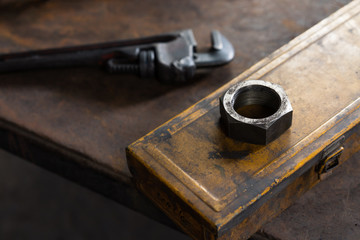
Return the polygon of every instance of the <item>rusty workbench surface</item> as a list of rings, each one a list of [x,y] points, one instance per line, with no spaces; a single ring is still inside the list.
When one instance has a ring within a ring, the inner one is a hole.
[[[161,214],[134,189],[126,163],[124,148],[132,142],[210,93],[267,55],[348,2],[349,0],[294,1],[288,0],[266,1],[223,1],[219,2],[195,1],[167,2],[158,0],[149,2],[139,1],[123,2],[125,1],[72,1],[32,1],[27,5],[10,5],[7,0],[0,10],[0,53],[11,52],[115,40],[156,34],[180,29],[193,28],[200,47],[208,45],[210,29],[218,29],[233,43],[236,50],[236,58],[231,64],[199,76],[195,82],[179,87],[161,85],[154,81],[144,81],[131,76],[109,75],[98,70],[85,68],[17,73],[1,75],[0,94],[1,146],[23,157],[73,180],[96,190],[130,207],[155,217]]]

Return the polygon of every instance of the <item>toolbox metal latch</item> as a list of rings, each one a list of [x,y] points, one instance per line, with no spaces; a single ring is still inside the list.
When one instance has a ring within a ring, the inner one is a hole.
[[[320,181],[321,180],[323,180],[332,174],[332,170],[337,166],[340,164],[340,157],[344,149],[343,144],[345,140],[345,136],[341,136],[331,144],[323,150],[321,159],[320,163],[316,168],[318,172]]]

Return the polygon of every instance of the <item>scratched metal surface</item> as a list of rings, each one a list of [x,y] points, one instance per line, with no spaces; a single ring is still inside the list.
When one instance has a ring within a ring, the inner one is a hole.
[[[72,165],[60,172],[81,183],[92,181],[79,173],[91,169],[112,177],[129,187],[128,191],[137,191],[131,187],[130,176],[126,163],[124,148],[129,144],[210,93],[242,72],[253,64],[347,3],[349,0],[292,1],[288,0],[266,1],[256,0],[250,1],[167,1],[163,0],[149,1],[58,1],[29,1],[25,4],[3,0],[0,4],[0,52],[4,53],[90,43],[151,35],[179,29],[192,28],[201,49],[209,45],[209,34],[212,29],[218,29],[233,43],[236,50],[236,58],[231,64],[200,75],[192,83],[181,86],[165,86],[153,81],[144,81],[131,76],[110,75],[97,70],[84,68],[40,71],[6,74],[0,75],[0,117],[2,128],[8,130],[2,137],[1,144],[16,153],[54,171],[52,155],[41,154],[42,148],[36,149],[36,154],[29,143],[32,139],[45,149],[56,147],[52,154],[60,153],[65,154],[68,160],[76,162],[81,167],[73,171]],[[26,132],[27,140],[15,147],[8,134],[14,133],[20,136]],[[45,157],[40,164],[35,156]],[[106,195],[112,198],[112,192],[105,189]],[[95,184],[98,189],[102,188],[102,184]],[[128,200],[125,204],[131,206],[132,202]],[[126,193],[118,198],[127,198]]]

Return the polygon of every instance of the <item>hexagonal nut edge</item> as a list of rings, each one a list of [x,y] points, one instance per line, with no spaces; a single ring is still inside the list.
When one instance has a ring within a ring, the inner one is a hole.
[[[260,80],[247,80],[234,85],[225,92],[220,98],[220,106],[221,124],[227,136],[240,141],[256,144],[266,145],[276,139],[286,131],[292,124],[293,110],[289,99],[284,90],[279,85]],[[252,85],[258,85],[270,88],[277,93],[280,99],[280,106],[275,113],[267,117],[259,119],[247,118],[237,113],[234,108],[234,104],[237,92],[242,88],[250,86]]]

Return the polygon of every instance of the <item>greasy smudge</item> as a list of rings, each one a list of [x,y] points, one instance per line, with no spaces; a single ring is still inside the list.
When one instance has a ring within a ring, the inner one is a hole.
[[[210,152],[208,158],[211,159],[240,159],[246,157],[249,153],[249,151],[222,151],[220,152],[214,151]]]
[[[218,169],[222,177],[225,177],[225,169],[221,166],[217,164],[214,164],[215,168]]]

